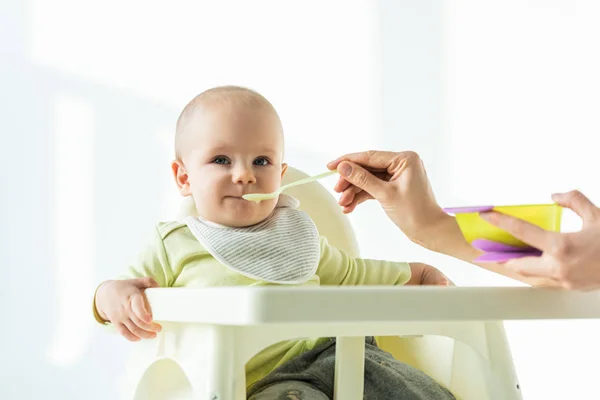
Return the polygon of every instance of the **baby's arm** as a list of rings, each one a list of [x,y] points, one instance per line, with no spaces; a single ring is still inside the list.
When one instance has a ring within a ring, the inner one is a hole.
[[[141,253],[137,262],[129,268],[127,272],[116,280],[109,280],[102,283],[97,289],[94,300],[94,314],[99,323],[111,323],[119,333],[129,340],[136,341],[145,338],[154,338],[161,328],[159,324],[152,322],[152,314],[144,293],[145,288],[170,286],[173,280],[160,233],[156,230],[153,235],[150,245]]]
[[[322,236],[321,241],[321,256],[317,274],[320,279],[321,285],[403,285],[409,282],[411,278],[411,264],[404,262],[397,262],[356,258],[352,257],[345,252],[329,245],[326,239]]]

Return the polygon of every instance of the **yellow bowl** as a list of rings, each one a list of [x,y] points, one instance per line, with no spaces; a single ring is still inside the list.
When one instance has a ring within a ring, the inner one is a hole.
[[[466,240],[471,243],[476,239],[485,239],[514,246],[525,246],[527,245],[507,232],[489,223],[481,218],[478,212],[457,212],[447,211],[455,215],[458,224]],[[528,205],[496,206],[492,209],[498,212],[516,217],[549,231],[560,231],[562,212],[562,207],[555,204],[542,204],[538,205]]]

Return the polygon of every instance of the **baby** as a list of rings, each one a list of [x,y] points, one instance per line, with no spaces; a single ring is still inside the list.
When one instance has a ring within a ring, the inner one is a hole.
[[[94,314],[99,323],[112,323],[125,338],[133,341],[155,337],[162,327],[153,321],[144,293],[147,287],[185,287],[246,286],[281,284],[310,285],[401,285],[421,281],[422,264],[356,259],[329,245],[326,239],[319,236],[315,226],[306,214],[296,209],[297,202],[287,195],[257,203],[241,199],[246,193],[271,193],[279,188],[287,167],[283,160],[284,137],[280,118],[271,103],[260,94],[245,88],[229,86],[213,88],[195,97],[185,108],[177,121],[175,141],[176,160],[172,164],[172,172],[181,196],[192,196],[198,215],[182,221],[159,223],[153,233],[152,241],[121,279],[104,282],[98,287],[94,302]],[[257,354],[246,365],[248,397],[253,400],[285,398],[290,392],[303,399],[333,399],[335,340],[331,338],[282,341]],[[372,399],[455,399],[451,394],[422,372],[398,361],[378,347],[373,338],[367,338],[365,355],[365,394]]]

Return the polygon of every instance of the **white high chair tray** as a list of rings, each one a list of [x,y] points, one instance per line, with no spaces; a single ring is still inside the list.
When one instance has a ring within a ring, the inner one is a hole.
[[[430,321],[475,321],[549,319],[579,319],[600,318],[600,292],[579,292],[556,289],[521,287],[363,287],[236,287],[197,289],[175,288],[148,289],[146,292],[156,321],[199,322],[218,325],[250,326],[267,324],[338,323],[367,324],[403,321],[421,322]]]

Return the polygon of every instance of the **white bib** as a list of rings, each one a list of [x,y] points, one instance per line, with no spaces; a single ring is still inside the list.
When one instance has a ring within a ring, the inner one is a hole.
[[[265,220],[258,224],[249,227],[237,228],[220,225],[193,216],[187,217],[184,221],[196,238],[214,258],[224,265],[251,279],[280,284],[300,284],[309,280],[316,272],[320,258],[320,239],[316,226],[307,214],[297,209],[299,202],[292,197],[282,194],[273,213]]]

